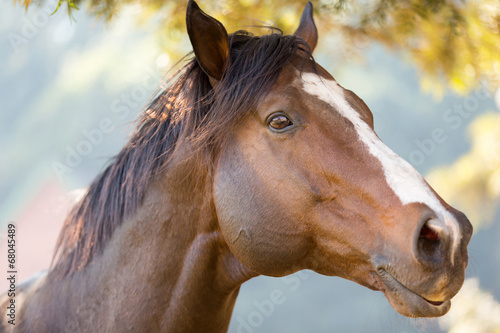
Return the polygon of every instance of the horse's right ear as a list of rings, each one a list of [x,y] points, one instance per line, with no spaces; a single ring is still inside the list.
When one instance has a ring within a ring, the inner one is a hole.
[[[209,76],[212,86],[217,83],[221,79],[227,63],[229,55],[229,41],[227,32],[222,24],[212,17],[204,13],[199,7],[195,1],[190,0],[187,6],[186,21],[188,34],[198,63],[205,73]]]

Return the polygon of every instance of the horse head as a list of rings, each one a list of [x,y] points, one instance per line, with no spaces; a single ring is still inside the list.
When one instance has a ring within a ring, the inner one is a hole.
[[[381,141],[375,132],[372,112],[355,93],[342,87],[328,72],[314,61],[311,55],[319,38],[312,16],[312,6],[309,2],[304,11],[298,28],[293,36],[283,36],[298,43],[297,52],[283,64],[270,88],[266,90],[228,132],[214,162],[213,181],[213,198],[219,226],[229,249],[244,266],[258,274],[282,276],[304,269],[311,269],[319,273],[349,279],[369,288],[383,292],[395,310],[409,317],[431,317],[444,315],[450,309],[450,300],[461,288],[468,259],[467,248],[473,229],[465,215],[447,204],[429,185],[414,167],[400,157]],[[187,15],[187,27],[197,62],[206,74],[216,95],[225,93],[220,87],[242,82],[231,82],[241,68],[237,35],[229,35],[221,23],[201,11],[194,1],[189,1]],[[251,72],[252,62],[260,55],[257,49],[244,63]],[[256,93],[255,89],[241,89],[240,94]]]

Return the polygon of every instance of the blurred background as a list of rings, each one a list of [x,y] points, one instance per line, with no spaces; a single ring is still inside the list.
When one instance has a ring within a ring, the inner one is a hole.
[[[354,91],[368,104],[374,114],[376,131],[385,143],[416,167],[443,198],[467,214],[476,230],[469,247],[470,261],[464,286],[447,315],[438,319],[410,319],[402,317],[392,309],[383,295],[342,279],[322,276],[306,270],[285,278],[259,277],[243,284],[228,331],[237,332],[500,332],[500,198],[500,3],[496,1],[322,1],[313,1],[320,40],[314,57],[345,87]],[[105,0],[32,3],[28,0],[18,3],[0,2],[0,163],[0,253],[6,253],[7,223],[17,225],[19,276],[21,280],[49,266],[55,242],[65,215],[79,189],[86,187],[126,142],[134,120],[175,64],[190,48],[184,25],[185,1],[127,0],[120,2]],[[255,25],[275,24],[287,33],[295,31],[305,1],[226,0],[222,1],[199,0],[202,9],[224,22],[229,32]],[[276,288],[284,293],[284,302],[274,305],[271,311],[262,311],[262,305]],[[1,280],[1,290],[7,290],[6,281]],[[248,28],[259,34],[268,32],[253,28]],[[0,258],[0,264],[6,267],[5,258]]]

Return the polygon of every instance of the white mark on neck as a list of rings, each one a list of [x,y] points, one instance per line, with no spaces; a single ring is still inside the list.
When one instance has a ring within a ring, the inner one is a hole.
[[[318,75],[311,73],[301,73],[304,92],[317,97],[328,104],[334,106],[339,113],[353,124],[358,134],[359,138],[365,145],[370,153],[379,160],[382,166],[387,183],[403,205],[411,203],[423,203],[433,210],[438,215],[438,219],[444,222],[451,232],[452,245],[451,248],[451,260],[453,265],[454,252],[459,240],[459,228],[457,222],[450,212],[445,209],[426,183],[423,178],[413,166],[399,156],[381,141],[367,123],[361,119],[359,113],[352,108],[345,98],[343,90],[334,80],[321,79]]]

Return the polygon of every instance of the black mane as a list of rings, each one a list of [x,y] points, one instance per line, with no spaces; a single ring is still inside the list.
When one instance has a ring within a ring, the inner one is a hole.
[[[67,217],[57,243],[55,262],[52,274],[61,277],[71,274],[86,266],[95,256],[101,253],[116,228],[135,211],[142,201],[146,189],[153,176],[168,168],[171,161],[178,158],[188,158],[192,156],[175,156],[181,152],[185,154],[186,150],[175,150],[176,146],[181,142],[188,142],[191,146],[189,155],[201,150],[216,151],[235,124],[249,113],[275,82],[283,66],[300,50],[311,56],[307,44],[301,39],[294,36],[285,36],[274,28],[273,33],[262,36],[255,36],[245,31],[239,31],[230,35],[230,54],[229,65],[220,82],[213,89],[208,78],[193,57],[168,84],[167,88],[152,101],[145,112],[140,115],[137,126],[129,141],[111,163],[90,186],[85,196],[73,208]],[[211,161],[200,161],[209,167]]]

